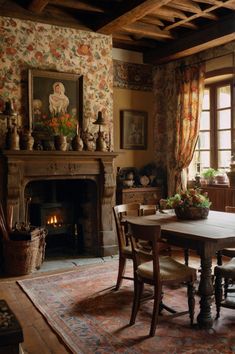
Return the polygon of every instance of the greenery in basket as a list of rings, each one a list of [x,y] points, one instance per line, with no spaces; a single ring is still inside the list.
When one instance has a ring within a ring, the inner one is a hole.
[[[211,204],[210,199],[209,201],[207,192],[201,193],[201,189],[188,189],[188,190],[178,193],[171,197],[167,199],[167,207],[174,209],[179,207],[180,208],[184,209],[190,207],[195,207],[199,208],[200,207],[205,208],[209,208]]]

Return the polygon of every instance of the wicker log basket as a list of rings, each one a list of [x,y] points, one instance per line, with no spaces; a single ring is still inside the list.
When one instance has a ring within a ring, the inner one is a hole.
[[[12,230],[12,210],[8,210],[8,215],[7,222],[3,210],[1,203],[0,206],[0,231],[2,238],[2,245],[4,264],[4,272],[8,275],[16,276],[29,274],[40,268],[45,256],[45,248],[46,244],[45,239],[47,232],[44,228],[30,226],[23,223],[19,224]]]
[[[34,228],[33,233],[35,235],[28,240],[20,240],[21,236],[19,232],[19,238],[14,237],[14,239],[3,240],[4,271],[5,271],[7,275],[12,275],[16,276],[29,274],[40,268],[45,256],[45,238],[46,234],[45,229],[39,228]],[[22,234],[25,236],[25,233]]]

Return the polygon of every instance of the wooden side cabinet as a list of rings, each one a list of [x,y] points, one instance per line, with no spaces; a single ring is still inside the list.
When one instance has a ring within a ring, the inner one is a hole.
[[[207,186],[201,188],[203,192],[208,192],[208,196],[212,204],[210,208],[210,209],[218,211],[225,211],[225,206],[235,206],[235,188],[228,187],[228,186],[217,185]]]
[[[137,187],[135,188],[117,189],[116,198],[116,204],[124,204],[136,202],[143,204],[151,204],[156,205],[158,202],[163,196],[161,187],[141,187],[139,188]]]

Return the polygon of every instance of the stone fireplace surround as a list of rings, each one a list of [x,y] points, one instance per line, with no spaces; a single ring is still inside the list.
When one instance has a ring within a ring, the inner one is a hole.
[[[93,152],[85,151],[79,152],[69,151],[65,152],[59,151],[21,151],[4,150],[1,155],[1,199],[5,207],[13,204],[13,224],[17,221],[25,221],[25,188],[31,182],[49,180],[76,180],[85,179],[93,181],[97,187],[98,204],[99,209],[97,213],[98,217],[96,238],[96,252],[95,256],[106,256],[116,254],[118,249],[117,244],[115,228],[112,213],[112,206],[115,202],[115,198],[116,180],[114,172],[113,162],[117,154],[113,152]]]

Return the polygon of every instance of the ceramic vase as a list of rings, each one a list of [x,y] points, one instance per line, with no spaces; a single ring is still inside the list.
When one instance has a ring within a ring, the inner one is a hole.
[[[17,130],[17,126],[14,126],[12,131],[11,132],[9,136],[9,146],[10,150],[20,150],[20,138]]]
[[[54,141],[55,149],[61,151],[65,151],[69,148],[68,147],[67,137],[63,135],[57,135],[54,137]]]
[[[82,151],[84,146],[84,144],[82,138],[81,139],[80,134],[76,134],[72,141],[72,147],[74,151]]]
[[[21,140],[21,145],[23,150],[33,150],[34,143],[34,139],[32,135],[30,130],[28,131],[27,131],[22,135]]]

